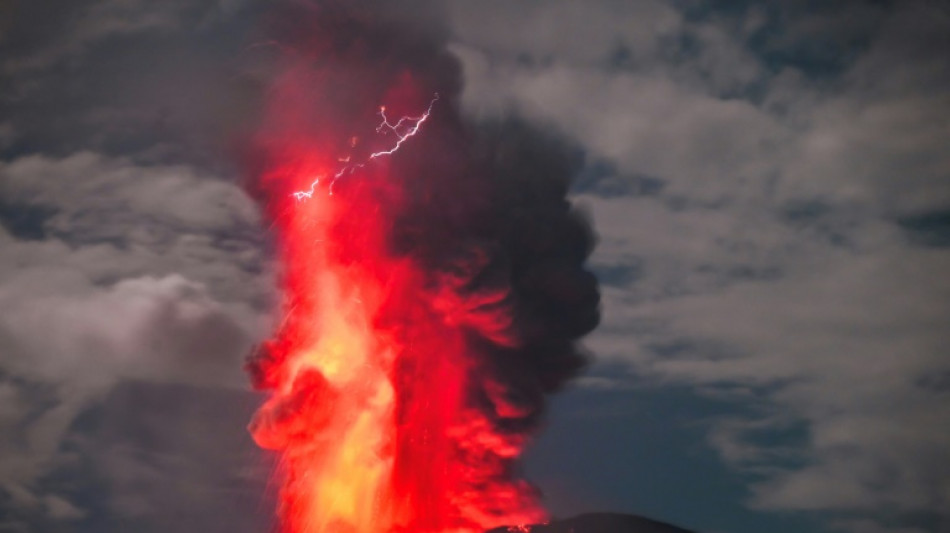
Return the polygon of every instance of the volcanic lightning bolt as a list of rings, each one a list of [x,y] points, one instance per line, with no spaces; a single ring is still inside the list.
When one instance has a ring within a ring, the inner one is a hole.
[[[361,2],[300,3],[285,34],[298,37],[293,50],[314,50],[288,57],[283,73],[273,82],[249,156],[257,193],[277,233],[283,299],[278,330],[249,357],[247,368],[255,386],[269,395],[248,426],[257,444],[278,456],[279,516],[283,533],[473,533],[500,526],[545,521],[537,490],[520,478],[519,457],[543,418],[544,398],[577,372],[584,360],[574,341],[597,325],[599,298],[594,277],[582,267],[593,243],[586,220],[564,199],[574,163],[563,146],[531,129],[512,124],[470,125],[459,115],[458,65],[434,36],[406,35],[384,14],[387,2],[365,11],[353,7]]]
[[[391,148],[372,153],[367,157],[367,161],[383,156],[391,155],[400,149],[404,142],[418,133],[423,123],[428,119],[434,105],[439,97],[437,92],[433,97],[424,113],[417,117],[402,117],[395,124],[390,123],[385,113],[385,106],[380,107],[379,113],[383,120],[376,128],[377,133],[392,132],[398,138]],[[364,166],[366,162],[346,165],[334,174],[328,186],[328,194],[332,194],[334,181],[345,175],[350,174]],[[322,177],[317,177],[310,185],[307,191],[296,191],[291,194],[295,199],[300,200],[311,198]],[[349,162],[348,156],[343,162]]]

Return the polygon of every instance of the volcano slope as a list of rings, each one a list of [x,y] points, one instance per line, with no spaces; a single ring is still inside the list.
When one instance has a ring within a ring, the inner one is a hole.
[[[639,516],[633,515],[613,513],[589,513],[563,520],[558,520],[542,525],[513,526],[496,528],[485,533],[632,533],[695,533],[695,532]]]

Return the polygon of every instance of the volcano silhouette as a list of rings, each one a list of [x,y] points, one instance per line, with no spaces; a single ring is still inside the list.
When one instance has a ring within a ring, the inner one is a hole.
[[[589,513],[563,520],[558,520],[542,525],[514,526],[495,528],[485,533],[634,533],[695,533],[695,532],[640,516],[614,513]]]

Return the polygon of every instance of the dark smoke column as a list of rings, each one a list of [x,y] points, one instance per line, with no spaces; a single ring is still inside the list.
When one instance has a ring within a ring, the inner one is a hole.
[[[257,443],[282,455],[280,515],[285,531],[343,533],[478,531],[507,524],[536,523],[546,518],[534,489],[519,477],[519,456],[541,421],[545,398],[579,370],[584,362],[574,342],[597,325],[599,299],[595,278],[582,267],[594,242],[586,220],[565,199],[575,162],[560,143],[518,123],[470,124],[458,114],[459,68],[435,30],[422,22],[363,2],[297,5],[275,28],[284,54],[282,74],[274,81],[250,159],[257,191],[278,232],[283,265],[284,315],[274,336],[247,363],[255,385],[271,394],[250,425]],[[403,129],[379,128],[381,105],[387,119]],[[420,126],[413,136],[406,135],[413,124]]]

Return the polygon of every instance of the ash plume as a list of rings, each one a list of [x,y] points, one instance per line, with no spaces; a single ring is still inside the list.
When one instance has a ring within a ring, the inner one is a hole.
[[[575,341],[598,325],[599,296],[595,277],[583,267],[595,241],[587,218],[565,199],[579,161],[574,151],[554,137],[515,121],[475,123],[460,113],[461,68],[446,48],[442,31],[431,11],[371,2],[296,3],[273,18],[274,36],[282,66],[273,86],[248,158],[254,190],[270,215],[284,246],[285,298],[282,325],[271,340],[250,356],[247,367],[256,386],[273,392],[250,425],[258,444],[295,457],[292,447],[323,448],[335,439],[333,406],[349,393],[315,368],[293,374],[302,334],[314,318],[306,313],[321,296],[298,288],[315,276],[302,258],[323,245],[338,271],[370,280],[378,299],[370,320],[379,344],[396,347],[382,366],[394,392],[393,429],[373,453],[391,460],[387,489],[394,503],[373,507],[383,528],[411,531],[472,531],[514,523],[531,523],[547,519],[536,490],[520,477],[519,456],[542,422],[546,395],[558,390],[584,366],[585,357]],[[435,96],[439,98],[421,133],[390,156],[341,174],[326,192],[326,201],[341,207],[324,232],[330,244],[292,242],[292,210],[316,208],[288,197],[319,168],[335,169],[362,160],[392,141],[374,132],[382,104],[392,116],[413,116]],[[302,512],[303,498],[295,496],[306,475],[288,471],[281,515],[286,523]],[[323,327],[332,320],[326,311],[315,319]],[[327,153],[315,157],[313,145]]]

